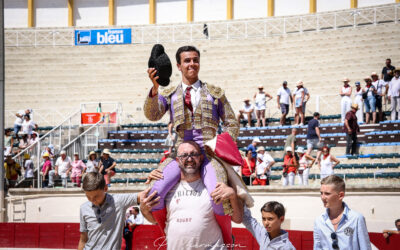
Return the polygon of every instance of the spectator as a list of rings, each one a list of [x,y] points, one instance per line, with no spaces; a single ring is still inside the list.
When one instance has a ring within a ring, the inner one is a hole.
[[[43,157],[43,156],[46,152],[49,153],[49,157],[52,163],[53,166],[54,164],[54,146],[51,144],[49,144],[49,145],[45,147],[43,151],[41,153],[41,157]]]
[[[99,167],[100,170],[98,171],[104,176],[107,186],[110,187],[111,185],[111,177],[115,175],[115,171],[116,163],[114,159],[110,156],[111,154],[109,150],[110,149],[104,149],[100,160]]]
[[[303,105],[305,98],[305,94],[303,86],[303,82],[300,80],[299,80],[296,85],[297,87],[295,91],[294,90],[293,95],[295,110],[295,125],[299,125],[302,126],[304,125],[304,120]]]
[[[12,133],[12,130],[10,129],[5,129],[4,140],[4,148],[3,155],[8,155],[12,153],[12,149],[14,144],[14,139],[11,133]]]
[[[20,134],[18,146],[19,150],[18,152],[20,152],[27,148],[29,146],[29,142],[28,135],[21,131],[19,132],[19,136]]]
[[[302,111],[305,117],[306,113],[306,105],[310,98],[310,95],[308,89],[304,87],[304,83],[303,85],[305,97],[304,95],[304,101],[302,107]]]
[[[376,100],[376,109],[378,110],[379,114],[379,121],[383,121],[383,114],[382,109],[383,99],[385,96],[387,85],[387,83],[379,78],[379,77],[376,72],[372,72],[371,75],[372,80],[372,84],[375,88],[377,92],[375,96]]]
[[[260,127],[262,123],[263,128],[264,127],[266,126],[265,119],[266,103],[272,99],[273,99],[272,96],[265,92],[264,93],[263,87],[264,86],[260,85],[258,87],[259,92],[255,93],[254,98],[255,102],[255,106],[257,121],[257,125],[255,126]],[[266,97],[270,98],[269,99],[267,102]],[[261,123],[260,121],[261,119]]]
[[[164,153],[164,155],[160,161],[160,164],[164,162],[170,155],[170,151],[169,150],[165,150]]]
[[[31,135],[31,137],[28,141],[28,145],[30,146],[34,144],[39,141],[38,134],[37,132],[33,132]]]
[[[318,160],[318,164],[320,171],[320,178],[322,179],[326,177],[334,174],[334,169],[340,162],[340,161],[336,159],[336,157],[330,154],[330,148],[326,146],[325,145],[322,149],[322,155],[319,157],[322,157]]]
[[[173,147],[174,147],[177,140],[177,136],[175,132],[173,130],[173,123],[171,122],[169,122],[168,127],[168,135],[164,143],[164,145],[169,147],[168,152],[169,150],[169,154],[173,153],[172,152]]]
[[[287,185],[291,186],[294,185],[294,181],[298,166],[298,162],[293,152],[293,148],[289,146],[285,148],[286,154],[284,158],[283,173],[283,186],[287,186]]]
[[[43,154],[43,157],[45,161],[42,167],[42,172],[41,170],[42,176],[42,185],[43,187],[47,187],[49,183],[49,173],[52,169],[52,165],[50,160],[49,153],[48,154],[47,152]]]
[[[26,109],[25,111],[23,110],[19,110],[16,114],[16,120],[14,122],[14,133],[17,138],[18,140],[19,138],[19,136],[18,136],[21,129],[24,118],[24,115],[28,115],[32,112],[31,111],[30,109]]]
[[[389,57],[387,60],[386,58],[386,63],[385,67],[383,67],[381,75],[381,79],[382,79],[387,83],[389,83],[392,79],[394,75],[395,67],[391,65],[391,60]]]
[[[359,109],[357,110],[356,115],[358,122],[363,123],[364,121],[364,101],[362,96],[363,92],[363,90],[360,85],[360,82],[356,81],[358,82],[355,82],[356,89],[355,90],[355,96],[354,103],[358,105]]]
[[[71,164],[72,162],[70,157],[66,155],[66,151],[63,149],[60,153],[60,158],[59,156],[55,164],[55,170],[50,171],[49,176],[49,187],[53,187],[54,185],[54,180],[60,178],[61,176],[62,184],[62,185],[65,189],[67,186],[69,172],[71,171]]]
[[[316,219],[314,225],[314,249],[341,249],[364,250],[370,250],[371,246],[364,217],[359,213],[349,208],[343,201],[345,194],[345,183],[342,178],[332,175],[323,179],[322,178],[320,191],[321,195],[321,199],[326,210],[327,211]]]
[[[266,164],[265,164],[262,159],[263,157],[262,153],[257,155],[256,164],[256,171],[252,175],[253,178],[252,185],[267,185],[268,174],[267,172],[268,170]]]
[[[344,124],[344,131],[346,134],[346,155],[352,154],[353,155],[357,154],[357,132],[359,132],[359,126],[357,120],[356,113],[358,109],[358,105],[356,104],[352,104],[351,109],[346,115],[346,118]]]
[[[400,234],[400,219],[397,219],[395,222],[395,227],[397,227],[391,230],[383,230],[383,234],[384,238],[388,239],[391,236],[389,235],[396,234]]]
[[[31,159],[29,154],[25,153],[24,156],[24,161],[23,165],[24,169],[24,174],[25,182],[30,183],[30,187],[33,187],[34,167],[33,161]]]
[[[78,250],[89,249],[121,249],[122,235],[125,222],[125,213],[128,207],[138,204],[145,201],[144,198],[151,188],[149,188],[137,194],[107,194],[108,187],[105,185],[104,177],[99,173],[92,172],[87,174],[83,180],[83,189],[88,200],[88,201],[81,205],[80,210],[80,238],[78,246]],[[146,203],[150,208],[156,204],[159,200],[159,198],[155,198],[155,199]],[[154,198],[156,192],[153,192],[148,198]]]
[[[11,154],[8,154],[4,163],[4,166],[5,176],[8,182],[8,188],[12,188],[16,186],[18,178],[21,174],[21,166],[13,159]]]
[[[38,128],[37,124],[36,124],[31,120],[29,115],[25,115],[24,118],[24,120],[22,124],[22,132],[23,130],[24,134],[27,134],[29,139],[30,139],[33,132],[33,130]]]
[[[250,181],[251,177],[254,172],[256,163],[256,158],[253,158],[252,156],[252,152],[251,150],[247,150],[246,152],[246,156],[244,159],[242,169],[242,177],[243,181],[246,185],[250,185]]]
[[[256,172],[256,176],[260,181],[262,186],[263,185],[269,185],[269,177],[271,174],[271,169],[274,164],[275,164],[275,160],[273,159],[269,153],[265,152],[265,148],[261,146],[257,148],[257,157]]]
[[[372,84],[371,78],[368,76],[364,78],[365,83],[366,81],[366,86],[363,91],[364,95],[364,96],[368,97],[365,99],[364,97],[366,112],[366,123],[369,123],[370,121],[370,112],[372,112],[372,122],[375,123],[376,123],[376,99],[375,97],[377,93],[376,89]]]
[[[77,188],[81,186],[81,182],[82,174],[85,170],[86,169],[86,165],[84,164],[82,160],[79,159],[79,153],[75,152],[74,155],[74,161],[70,163],[71,167],[67,172],[71,171],[71,177],[72,183],[76,183],[77,184]],[[68,176],[68,173],[67,174]]]
[[[283,127],[286,123],[286,117],[289,112],[289,100],[290,98],[290,103],[293,104],[293,100],[290,89],[288,88],[287,87],[287,81],[284,81],[282,85],[284,85],[278,90],[277,95],[277,101],[278,109],[280,109],[282,114],[281,118],[280,119],[280,123]]]
[[[346,113],[350,110],[351,102],[352,87],[349,84],[350,80],[348,78],[344,78],[343,81],[344,84],[340,91],[341,101],[341,121],[344,122],[345,117]]]
[[[301,185],[308,185],[308,180],[310,168],[312,167],[316,159],[311,156],[307,153],[305,153],[305,151],[303,147],[299,147],[296,152],[297,152],[299,159],[298,177],[300,186]],[[311,164],[310,162],[311,160]]]
[[[284,221],[285,217],[285,208],[281,203],[274,201],[266,202],[261,209],[262,221],[263,225],[260,225],[255,218],[252,217],[250,210],[246,206],[244,209],[243,223],[256,240],[260,248],[258,249],[274,249],[295,250],[294,246],[290,242],[287,232],[281,229],[281,226]]]
[[[255,111],[254,105],[250,103],[250,99],[249,98],[245,98],[244,101],[243,109],[239,110],[239,113],[237,118],[240,124],[240,120],[243,119],[247,120],[247,127],[251,127],[252,118],[253,119],[255,119],[255,114],[254,109]]]
[[[168,193],[165,199],[166,207],[166,219],[167,225],[165,231],[168,244],[168,249],[188,249],[194,246],[202,246],[202,249],[224,249],[223,232],[228,233],[228,229],[221,229],[218,224],[216,216],[213,212],[212,202],[205,186],[201,178],[201,168],[204,157],[198,144],[192,141],[187,141],[180,144],[177,149],[177,156],[179,163],[181,179]],[[243,215],[243,205],[232,188],[223,183],[218,183],[215,189],[211,194],[212,200],[218,203],[223,202],[229,199],[233,212],[231,220],[237,223],[241,223]],[[153,198],[149,197],[140,202],[140,209],[144,217],[152,223],[157,223],[147,205]]]
[[[295,149],[297,145],[296,140],[297,130],[296,128],[292,128],[291,133],[291,134],[287,136],[285,143],[284,148],[285,149],[289,147],[292,147],[290,148]],[[284,157],[286,154],[286,152],[284,152]]]
[[[87,163],[86,164],[86,169],[83,171],[87,173],[92,172],[99,172],[99,161],[97,159],[96,153],[93,151],[92,150],[89,154]]]
[[[126,250],[131,250],[132,248],[132,238],[134,229],[139,225],[141,225],[144,223],[144,219],[138,207],[132,207],[128,210],[130,215],[126,221],[126,225],[124,231],[124,237],[126,246]]]
[[[320,125],[319,121],[320,115],[317,111],[313,115],[313,119],[308,122],[307,135],[307,155],[309,155],[310,156],[313,149],[319,149],[322,139],[320,134],[320,130],[319,125]],[[318,159],[318,155],[317,153],[317,157]]]
[[[394,120],[399,119],[400,121],[400,69],[395,69],[394,72],[394,76],[390,82],[389,85],[388,96],[390,102],[391,100],[391,120]]]
[[[261,143],[260,139],[257,137],[255,137],[252,141],[252,143],[248,145],[247,150],[249,150],[252,152],[252,156],[255,160],[257,156],[256,148],[259,143]]]

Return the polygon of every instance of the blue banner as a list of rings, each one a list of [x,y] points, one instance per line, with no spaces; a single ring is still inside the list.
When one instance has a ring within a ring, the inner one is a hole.
[[[109,29],[87,30],[75,30],[75,45],[104,45],[125,44],[131,44],[131,28],[125,28],[123,29]]]

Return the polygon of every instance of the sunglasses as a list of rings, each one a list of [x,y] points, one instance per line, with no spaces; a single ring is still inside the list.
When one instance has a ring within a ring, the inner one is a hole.
[[[101,214],[100,208],[98,208],[97,211],[97,215],[98,215],[97,219],[98,223],[101,223],[102,222],[100,212]]]
[[[332,248],[335,249],[339,249],[337,235],[334,231],[332,234],[331,232],[332,244]]]

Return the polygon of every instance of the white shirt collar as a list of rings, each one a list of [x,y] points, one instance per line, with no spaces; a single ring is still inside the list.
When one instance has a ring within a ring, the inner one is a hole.
[[[201,83],[200,80],[197,80],[194,84],[190,85],[188,85],[182,82],[182,88],[185,93],[186,89],[186,88],[190,86],[196,91],[201,87]]]

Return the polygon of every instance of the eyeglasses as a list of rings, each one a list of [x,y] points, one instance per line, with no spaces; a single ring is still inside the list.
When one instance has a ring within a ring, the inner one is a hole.
[[[332,244],[332,248],[335,249],[339,249],[337,235],[334,231],[332,234],[331,232],[331,237],[333,241]]]
[[[98,208],[97,211],[97,215],[98,215],[97,219],[98,223],[101,223],[102,222],[100,212],[101,214],[100,208]]]
[[[189,153],[191,154],[187,154],[177,155],[177,157],[183,160],[185,160],[189,158],[189,157],[194,158],[198,157],[202,154],[200,153]]]

